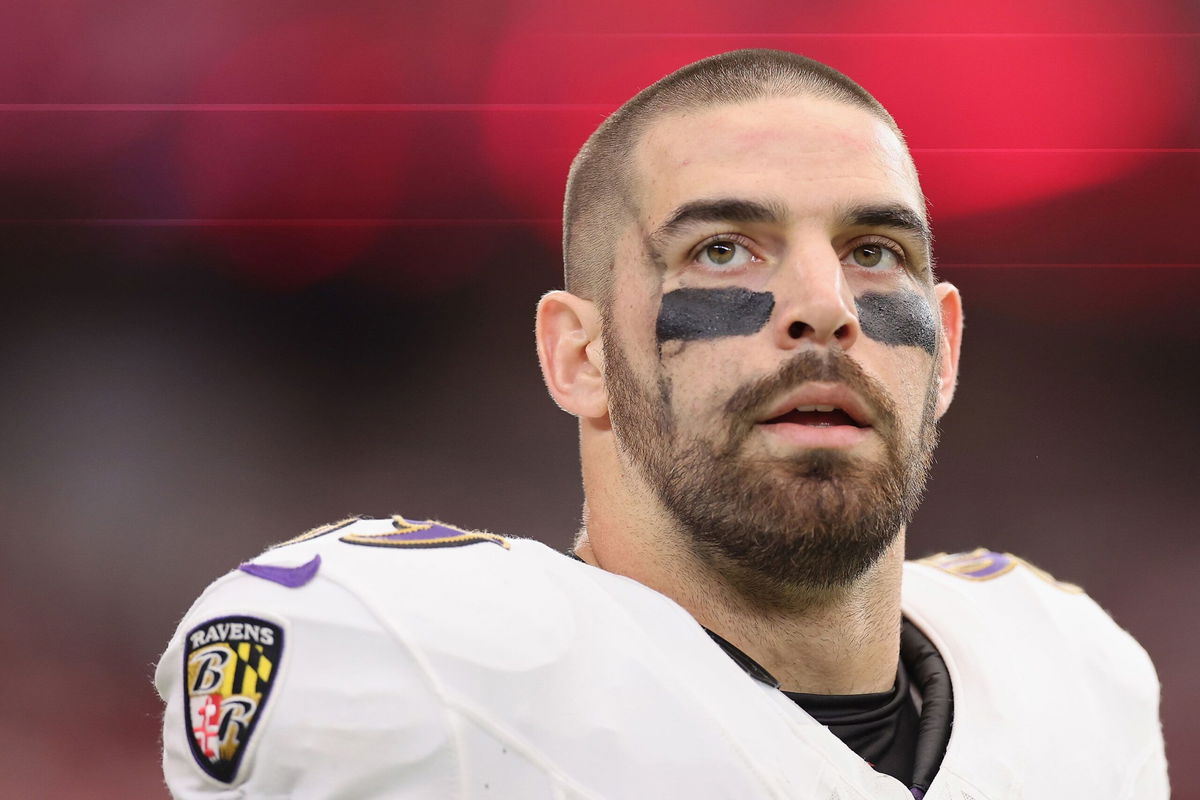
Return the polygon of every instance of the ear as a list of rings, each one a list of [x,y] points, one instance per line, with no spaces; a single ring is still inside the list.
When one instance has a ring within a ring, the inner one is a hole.
[[[564,291],[550,291],[538,303],[536,319],[536,337],[539,360],[546,385],[555,402],[566,412],[581,418],[597,418],[606,416],[608,412],[606,388],[603,377],[603,356],[601,344],[601,319],[594,303]]]
[[[960,351],[963,329],[963,312],[961,296],[956,287],[946,282],[940,282],[934,288],[935,298],[939,307],[941,323],[939,350],[939,362],[937,366],[938,390],[936,416],[940,419],[949,408],[954,395],[958,374]]]

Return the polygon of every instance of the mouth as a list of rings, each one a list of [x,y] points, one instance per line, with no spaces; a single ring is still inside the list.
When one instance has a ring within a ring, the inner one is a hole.
[[[830,405],[806,405],[794,408],[778,416],[760,423],[766,425],[789,424],[818,427],[826,427],[847,426],[857,428],[870,427],[859,422],[843,409]]]
[[[873,431],[869,412],[861,399],[841,386],[808,386],[768,412],[764,419],[758,422],[757,427],[786,446],[804,448],[850,448],[862,443]]]

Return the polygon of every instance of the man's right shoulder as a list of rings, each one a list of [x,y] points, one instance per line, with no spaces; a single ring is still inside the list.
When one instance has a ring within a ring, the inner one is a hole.
[[[329,780],[360,788],[412,782],[412,797],[446,797],[457,777],[453,742],[463,735],[463,723],[452,723],[447,707],[464,686],[495,680],[509,671],[554,664],[568,648],[570,594],[588,567],[537,542],[396,516],[382,519],[354,518],[320,527],[271,548],[212,583],[185,614],[159,663],[156,682],[164,701],[164,769],[176,797],[205,796],[238,787],[265,797],[305,774],[312,797],[337,794]],[[504,773],[516,779],[544,781],[538,768],[514,760]],[[385,755],[372,756],[383,739],[389,743]],[[494,695],[504,686],[484,687]]]
[[[580,564],[536,541],[503,536],[486,531],[470,530],[435,520],[410,520],[396,514],[387,518],[355,517],[317,527],[272,547],[211,583],[184,617],[177,635],[200,617],[254,611],[298,618],[324,614],[325,595],[332,588],[353,598],[361,615],[370,616],[381,630],[403,641],[421,641],[432,635],[440,644],[450,644],[456,633],[466,637],[473,652],[478,652],[499,619],[528,621],[544,615],[527,613],[563,606],[558,595],[573,588]]]

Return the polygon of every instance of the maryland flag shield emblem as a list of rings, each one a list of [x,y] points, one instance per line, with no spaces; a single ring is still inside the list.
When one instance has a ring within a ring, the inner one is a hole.
[[[279,671],[283,653],[283,630],[279,625],[256,617],[228,616],[207,621],[193,628],[185,639],[184,677],[188,714],[185,720],[189,745],[196,761],[207,774],[221,782],[233,783],[251,737],[260,721]]]

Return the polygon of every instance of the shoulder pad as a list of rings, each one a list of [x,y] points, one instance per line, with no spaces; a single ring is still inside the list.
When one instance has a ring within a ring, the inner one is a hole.
[[[397,514],[387,519],[373,519],[362,517],[352,517],[330,524],[319,526],[296,537],[276,545],[272,549],[298,544],[340,532],[335,538],[340,542],[357,545],[406,549],[456,547],[485,542],[491,542],[509,550],[511,543],[504,537],[484,531],[468,531],[436,520],[410,521]]]
[[[949,574],[966,580],[979,582],[992,580],[1008,574],[1021,567],[1047,583],[1063,591],[1073,594],[1083,594],[1083,589],[1076,585],[1055,579],[1051,574],[1010,553],[995,552],[981,547],[969,552],[949,554],[942,552],[918,560],[914,563],[930,566]]]

